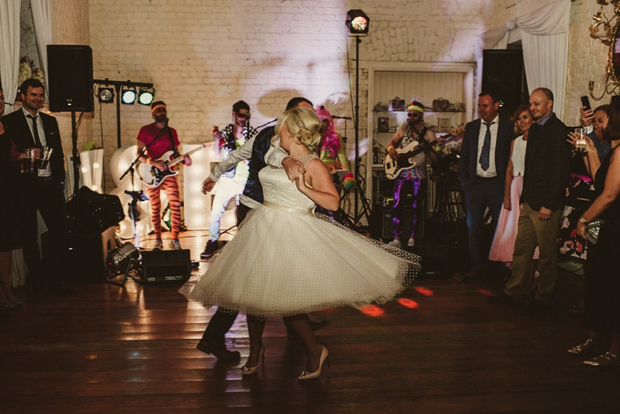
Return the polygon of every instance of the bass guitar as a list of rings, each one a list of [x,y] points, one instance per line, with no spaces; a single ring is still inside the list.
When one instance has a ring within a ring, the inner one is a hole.
[[[392,180],[398,177],[402,171],[408,170],[413,168],[417,165],[413,159],[414,156],[422,152],[428,151],[435,152],[433,148],[437,143],[437,139],[431,142],[424,140],[422,144],[415,141],[412,142],[404,148],[400,149],[395,149],[399,155],[398,160],[392,159],[389,154],[386,157],[384,165],[386,175],[388,179]],[[444,138],[444,145],[456,138],[455,136],[447,135],[439,138]]]
[[[389,154],[386,157],[384,165],[386,175],[388,179],[392,180],[398,177],[403,171],[411,169],[415,167],[417,163],[412,159],[419,153],[432,149],[431,147],[437,143],[437,141],[429,142],[425,141],[421,145],[418,141],[414,141],[405,147],[400,149],[394,149],[398,154],[398,160],[394,160]]]
[[[178,171],[172,169],[173,166],[183,161],[185,156],[188,156],[206,147],[210,142],[205,142],[204,144],[176,158],[172,158],[174,153],[172,150],[167,152],[156,161],[163,161],[166,165],[166,169],[162,170],[152,165],[145,163],[138,164],[137,169],[139,176],[147,187],[152,188],[159,186],[166,177],[178,175]]]

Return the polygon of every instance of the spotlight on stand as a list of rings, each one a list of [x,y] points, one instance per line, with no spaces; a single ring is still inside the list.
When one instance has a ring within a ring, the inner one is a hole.
[[[97,94],[99,102],[102,103],[113,103],[115,94],[113,88],[107,87],[100,87]]]
[[[128,105],[133,104],[135,103],[137,95],[135,86],[123,86],[121,92],[121,102]]]
[[[348,11],[345,23],[349,32],[351,37],[355,37],[356,52],[355,59],[356,72],[355,79],[355,114],[354,118],[355,138],[355,180],[358,185],[355,194],[354,212],[355,218],[354,222],[356,225],[365,214],[368,222],[370,224],[370,208],[367,202],[365,194],[359,184],[361,184],[359,170],[360,165],[359,144],[359,45],[361,41],[360,37],[368,35],[369,29],[369,18],[361,9],[353,9]],[[359,203],[360,191],[364,208],[360,214],[358,207]]]
[[[347,12],[347,16],[346,23],[348,29],[351,35],[367,35],[369,30],[369,18],[362,10],[358,9],[352,9]]]
[[[127,279],[129,272],[140,257],[140,253],[131,242],[126,242],[121,247],[109,252],[106,259],[106,263],[108,272],[107,280],[108,282],[116,277],[120,273],[125,273],[121,283],[123,286]]]
[[[138,95],[138,103],[144,105],[149,105],[153,102],[154,98],[154,92],[155,92],[154,88],[148,88],[142,87]]]

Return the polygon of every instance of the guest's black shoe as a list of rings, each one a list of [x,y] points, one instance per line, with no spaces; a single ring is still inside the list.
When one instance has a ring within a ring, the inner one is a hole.
[[[206,245],[204,251],[200,254],[200,258],[207,259],[213,256],[219,249],[219,245],[217,240],[213,241],[214,240],[209,240]]]
[[[224,347],[220,347],[213,344],[203,339],[201,339],[195,348],[205,353],[214,355],[218,360],[223,361],[235,361],[240,359],[240,353],[237,351],[229,351]]]
[[[487,298],[487,302],[493,304],[506,305],[511,306],[515,306],[520,304],[520,302],[505,293],[502,293],[502,295],[496,296],[491,296]]]

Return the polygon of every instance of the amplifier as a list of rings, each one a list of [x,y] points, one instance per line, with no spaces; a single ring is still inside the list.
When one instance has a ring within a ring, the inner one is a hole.
[[[190,249],[183,250],[170,250],[164,251],[160,250],[150,251],[144,251],[141,253],[142,259],[142,281],[148,282],[184,281],[188,279],[191,273]]]

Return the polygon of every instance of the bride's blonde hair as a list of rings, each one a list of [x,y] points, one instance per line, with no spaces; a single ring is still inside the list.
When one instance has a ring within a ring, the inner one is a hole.
[[[297,143],[302,144],[311,149],[319,144],[322,133],[322,122],[316,114],[314,110],[309,108],[293,108],[282,113],[278,118],[275,128],[276,134],[272,139],[272,143],[276,140],[280,138],[280,131],[285,124],[289,132],[294,138]]]

